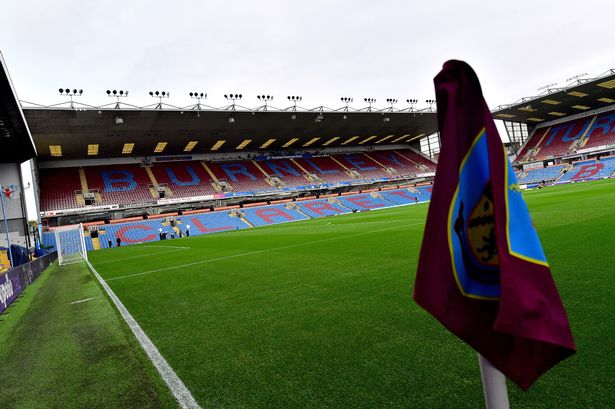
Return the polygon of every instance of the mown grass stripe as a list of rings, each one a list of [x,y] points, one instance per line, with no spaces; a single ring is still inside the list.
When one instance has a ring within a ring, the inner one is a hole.
[[[149,358],[156,368],[178,402],[182,408],[189,409],[199,409],[200,407],[184,384],[164,358],[150,339],[145,333],[123,304],[89,261],[85,260],[86,263],[112,301],[146,353]]]

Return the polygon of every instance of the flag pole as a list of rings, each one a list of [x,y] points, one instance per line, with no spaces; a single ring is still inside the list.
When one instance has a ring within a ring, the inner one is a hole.
[[[509,409],[509,403],[505,376],[497,369],[484,357],[478,353],[479,363],[483,387],[486,406],[487,409]]]
[[[0,192],[0,201],[2,209],[4,223],[6,235],[7,245],[11,268],[15,267],[14,266],[11,248],[10,247],[10,240],[8,228],[8,224],[6,216],[5,208],[4,203],[4,192]]]

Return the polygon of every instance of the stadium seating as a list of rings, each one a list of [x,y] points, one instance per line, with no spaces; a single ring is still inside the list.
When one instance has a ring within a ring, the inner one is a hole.
[[[218,180],[225,180],[231,184],[235,192],[249,192],[270,190],[274,189],[271,185],[267,183],[262,172],[250,161],[234,161],[230,162],[219,162],[207,163],[208,167],[214,174]]]
[[[345,173],[345,169],[338,163],[328,156],[318,156],[320,157],[304,158],[295,159],[296,162],[309,172],[316,174],[319,177],[326,183],[331,184],[346,183],[353,179]]]
[[[303,175],[303,171],[289,159],[266,159],[268,160],[255,161],[267,174],[276,176],[283,182],[285,187],[298,187],[310,184],[307,179]]]
[[[586,141],[582,146],[582,148],[590,148],[615,144],[615,112],[600,114],[589,128],[586,137]]]
[[[219,211],[195,215],[183,216],[176,218],[182,222],[180,229],[185,232],[187,230],[187,226],[190,226],[190,235],[198,235],[216,233],[216,232],[242,229],[249,226],[237,217],[231,217],[228,211]]]
[[[254,207],[243,209],[246,218],[253,226],[259,226],[284,222],[294,221],[307,219],[309,217],[294,209],[289,209],[279,203],[278,205],[274,205]]]
[[[159,184],[166,184],[170,189],[175,197],[187,198],[214,194],[215,190],[209,181],[212,178],[207,174],[199,161],[188,161],[179,163],[169,162],[156,164],[151,168],[156,180]]]
[[[351,210],[355,210],[359,211],[375,209],[377,208],[391,206],[392,203],[386,200],[381,197],[375,197],[370,194],[357,194],[359,195],[343,196],[338,198],[341,204]]]
[[[367,180],[375,179],[390,178],[391,176],[385,172],[382,166],[378,163],[377,163],[367,155],[363,153],[352,153],[354,154],[337,155],[333,155],[339,162],[344,164],[347,168],[356,170],[362,177],[362,179]]]
[[[89,190],[96,189],[100,192],[101,200],[100,205],[127,204],[138,204],[150,202],[156,200],[150,191],[149,187],[152,183],[144,169],[138,165],[134,164],[128,164],[124,165],[117,165],[90,167],[85,167],[85,172]]]
[[[599,115],[576,119],[549,127],[536,130],[517,157],[515,162],[524,162],[538,160],[545,160],[556,157],[561,157],[575,153],[579,149],[595,148],[615,144],[615,112],[611,111]]]
[[[604,158],[598,161],[592,160],[583,161],[575,163],[572,169],[568,170],[558,181],[562,182],[567,181],[577,181],[602,178],[611,176],[615,171],[615,156]]]
[[[408,189],[399,189],[388,191],[381,192],[384,199],[398,205],[414,204],[415,203],[424,201],[429,200],[429,196],[424,192],[419,189],[412,188]]]
[[[388,151],[380,151],[370,152],[369,156],[377,160],[382,164],[396,170],[399,175],[415,175],[421,172],[417,165],[417,161],[412,161],[408,158],[414,157],[415,153],[411,151],[407,152],[407,155],[402,156],[398,151],[386,150]]]
[[[524,184],[538,183],[544,180],[548,182],[556,180],[560,176],[562,172],[566,165],[556,165],[544,168],[536,169],[529,170],[525,172],[525,175],[520,176],[517,183]]]
[[[356,210],[361,211],[415,203],[414,197],[418,198],[419,202],[430,200],[431,186],[422,186],[417,188],[397,189],[380,192],[355,194],[343,196],[337,196],[327,199],[316,199],[278,204],[250,207],[240,209],[226,210],[174,217],[178,227],[184,235],[188,229],[191,236],[242,229],[252,226],[258,226],[323,217],[346,213]],[[165,219],[156,219],[103,225],[98,227],[98,240],[100,248],[116,247],[116,239],[120,237],[122,245],[160,241],[160,230],[167,233],[168,238],[174,233],[178,238],[177,231]],[[55,247],[55,239],[53,231],[43,232],[42,243],[48,247]],[[85,240],[87,251],[94,250],[94,240],[86,233]]]
[[[534,159],[540,160],[563,156],[567,155],[575,151],[573,143],[581,138],[587,129],[591,121],[591,118],[583,118],[552,126],[544,136],[540,145],[540,149]]]
[[[302,201],[295,203],[300,207],[301,212],[312,218],[336,215],[350,212],[350,209],[346,208],[335,203],[332,203],[325,199],[317,199],[315,200]]]
[[[41,169],[41,211],[56,211],[85,207],[84,198],[78,198],[75,192],[86,189],[97,193],[95,205],[130,205],[151,203],[159,200],[158,193],[154,188],[156,184],[166,186],[168,197],[179,198],[201,197],[217,193],[218,188],[211,184],[214,179],[227,182],[235,193],[252,193],[280,189],[308,189],[325,184],[334,185],[347,185],[358,182],[406,177],[435,171],[435,164],[410,149],[395,151],[378,151],[299,158],[262,159],[219,162],[184,161],[180,162],[158,162],[151,166],[143,167],[137,164],[123,164],[85,167],[81,170],[77,168]],[[318,176],[310,181],[306,173]]]
[[[536,148],[538,144],[542,139],[542,138],[549,129],[550,128],[541,128],[535,130],[516,157],[515,162],[527,162],[533,160],[533,155],[530,154],[534,148]]]
[[[42,211],[50,211],[74,208],[81,207],[77,204],[75,192],[82,189],[80,181],[78,168],[53,168],[49,169],[39,169],[41,191],[40,192],[40,203]]]

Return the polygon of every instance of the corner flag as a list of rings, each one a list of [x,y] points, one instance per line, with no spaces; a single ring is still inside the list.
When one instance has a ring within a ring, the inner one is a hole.
[[[453,60],[447,62],[434,80],[436,90],[441,149],[421,250],[414,292],[415,301],[434,316],[448,329],[471,346],[520,387],[526,390],[544,372],[576,351],[566,314],[554,284],[546,258],[490,112],[484,100],[478,78],[468,63]]]

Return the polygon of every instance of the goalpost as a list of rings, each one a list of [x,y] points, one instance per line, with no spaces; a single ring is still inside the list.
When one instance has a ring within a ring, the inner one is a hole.
[[[59,264],[62,265],[75,263],[84,260],[88,260],[83,231],[83,226],[81,224],[58,229],[54,232]]]

